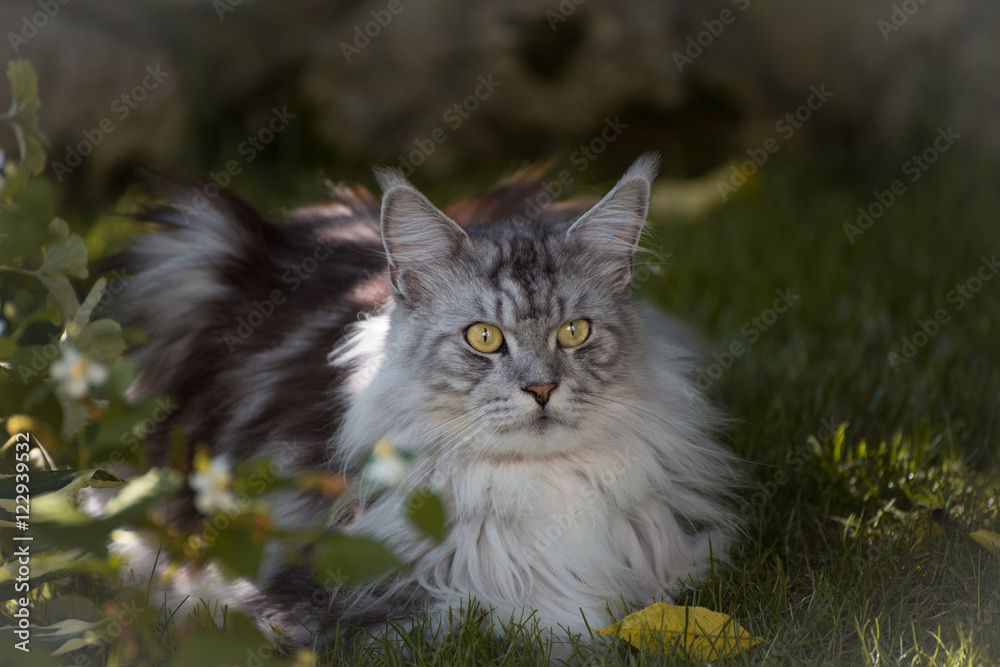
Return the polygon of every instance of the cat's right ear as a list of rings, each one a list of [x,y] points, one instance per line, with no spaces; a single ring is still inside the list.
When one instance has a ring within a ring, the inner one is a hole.
[[[391,283],[395,292],[409,302],[420,302],[446,280],[452,263],[469,239],[465,231],[412,186],[400,172],[392,169],[376,169],[375,173],[383,191],[381,215],[381,236],[388,259]]]

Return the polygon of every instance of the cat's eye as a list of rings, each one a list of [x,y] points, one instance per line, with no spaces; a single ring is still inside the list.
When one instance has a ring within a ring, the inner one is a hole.
[[[557,339],[560,345],[564,347],[575,347],[583,343],[589,337],[590,331],[590,323],[585,319],[578,319],[567,322],[560,327],[557,332]]]
[[[493,325],[480,322],[472,325],[466,330],[466,338],[469,344],[479,352],[488,353],[496,352],[500,348],[503,343],[503,335],[499,328]]]

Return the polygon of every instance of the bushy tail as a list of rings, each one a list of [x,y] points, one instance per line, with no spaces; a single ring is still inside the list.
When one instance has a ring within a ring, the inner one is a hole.
[[[365,192],[332,185],[336,201],[295,211],[286,222],[268,223],[238,197],[207,182],[155,177],[165,202],[136,216],[159,229],[137,237],[117,261],[126,273],[124,290],[111,301],[112,314],[125,326],[142,330],[146,338],[132,353],[140,364],[140,377],[131,391],[135,397],[166,393],[180,405],[175,415],[147,439],[147,451],[158,461],[167,455],[169,428],[181,425],[191,443],[205,442],[215,451],[238,451],[241,456],[275,441],[319,438],[337,416],[330,395],[338,383],[325,359],[347,325],[357,320],[358,313],[375,308],[386,298],[385,262],[378,231],[378,203]]]
[[[138,328],[146,334],[146,341],[135,351],[143,369],[141,380],[135,389],[139,394],[174,393],[185,384],[183,377],[199,365],[226,351],[218,329],[229,325],[228,315],[236,304],[246,303],[265,290],[278,268],[271,250],[278,242],[279,231],[240,200],[224,190],[210,200],[203,192],[205,185],[192,180],[159,180],[158,184],[169,202],[143,211],[137,218],[162,227],[160,232],[140,236],[117,258],[127,273],[125,291],[112,302],[113,315],[125,326]]]

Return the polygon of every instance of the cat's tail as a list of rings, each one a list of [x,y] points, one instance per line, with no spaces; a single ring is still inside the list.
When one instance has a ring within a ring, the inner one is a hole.
[[[169,394],[180,399],[197,394],[223,372],[274,346],[305,310],[323,308],[323,301],[343,295],[343,291],[381,267],[377,201],[365,192],[330,185],[336,201],[291,212],[289,221],[277,224],[264,221],[255,210],[231,192],[211,182],[152,174],[149,178],[163,201],[134,215],[136,219],[150,224],[156,232],[139,236],[112,261],[124,274],[125,288],[111,300],[111,315],[125,326],[141,330],[146,337],[134,352],[142,371],[133,395]]]
[[[151,181],[164,198],[164,202],[135,214],[135,219],[152,224],[159,231],[136,238],[127,249],[112,259],[124,273],[124,290],[111,301],[111,314],[125,326],[140,329],[147,338],[135,353],[143,370],[140,381],[132,390],[138,394],[173,393],[184,384],[180,375],[224,351],[225,343],[217,331],[234,305],[251,299],[278,268],[270,251],[279,232],[263,220],[250,207],[226,191],[192,179],[152,176]]]

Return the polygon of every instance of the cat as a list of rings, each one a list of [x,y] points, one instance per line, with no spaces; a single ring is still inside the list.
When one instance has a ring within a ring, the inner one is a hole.
[[[318,469],[343,474],[353,481],[354,504],[331,514],[331,499],[302,490],[275,493],[271,514],[277,526],[325,526],[373,538],[389,547],[410,566],[376,584],[361,588],[321,584],[304,564],[288,561],[277,547],[268,549],[258,580],[229,580],[211,567],[185,570],[170,583],[175,598],[213,598],[250,614],[291,643],[313,643],[331,628],[375,630],[389,622],[423,618],[436,627],[474,599],[502,619],[532,619],[554,638],[604,626],[618,604],[636,606],[668,599],[727,559],[741,529],[733,501],[742,473],[716,439],[724,419],[694,385],[698,360],[675,321],[635,301],[630,284],[659,158],[648,153],[636,161],[603,199],[555,201],[543,196],[542,169],[528,168],[485,193],[440,210],[395,170],[377,170],[382,204],[364,189],[332,186],[333,202],[292,211],[281,225],[267,222],[231,193],[194,180],[164,181],[167,202],[142,215],[164,229],[138,237],[123,256],[132,278],[114,305],[120,322],[146,331],[148,339],[134,354],[142,370],[131,395],[169,394],[179,406],[145,442],[151,464],[168,464],[172,429],[235,459],[270,458],[285,476]],[[443,500],[449,520],[447,537],[437,546],[404,518],[409,489],[430,488]],[[361,472],[379,438],[413,458],[401,487],[377,493]],[[166,509],[176,522],[195,526],[200,518],[187,488]],[[131,553],[137,571],[150,568],[155,545]]]

